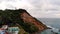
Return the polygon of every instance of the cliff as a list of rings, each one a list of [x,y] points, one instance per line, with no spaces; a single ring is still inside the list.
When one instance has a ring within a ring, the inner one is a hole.
[[[42,31],[48,28],[47,27],[47,26],[40,21],[30,15],[26,10],[22,10],[22,13],[20,15],[22,16],[20,16],[24,22],[32,23],[37,27],[38,27],[40,31]]]
[[[9,27],[14,26],[18,24],[18,26],[22,27],[26,32],[33,33],[33,32],[42,31],[48,28],[47,26],[40,21],[33,17],[24,9],[18,9],[14,10],[6,9],[7,10],[2,11],[4,10],[0,10],[0,25],[8,25]],[[37,30],[37,29],[38,29],[39,30]],[[36,31],[35,31],[35,30],[36,30]]]

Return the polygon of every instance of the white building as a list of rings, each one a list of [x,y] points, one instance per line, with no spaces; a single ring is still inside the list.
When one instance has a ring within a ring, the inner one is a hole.
[[[18,34],[18,33],[20,29],[17,27],[9,27],[8,29],[8,33],[11,34]]]
[[[8,26],[7,25],[3,25],[1,29],[0,27],[0,34],[6,34],[6,30]]]
[[[3,24],[2,29],[7,29],[8,27],[8,25],[4,25]]]
[[[0,29],[0,34],[6,34],[6,31],[2,29]]]

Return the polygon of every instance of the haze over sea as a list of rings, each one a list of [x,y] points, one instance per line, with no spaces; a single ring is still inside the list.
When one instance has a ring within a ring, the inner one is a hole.
[[[57,34],[55,33],[60,34],[60,30],[59,32],[60,28],[60,18],[36,18],[48,26],[52,28],[53,29],[49,29],[42,32],[41,34],[46,34],[44,33],[49,34]],[[52,32],[51,33],[51,31],[52,31]]]

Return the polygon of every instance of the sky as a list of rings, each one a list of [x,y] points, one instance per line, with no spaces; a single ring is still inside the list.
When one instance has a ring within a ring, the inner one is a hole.
[[[0,0],[0,9],[4,10],[7,9],[20,9],[18,8],[26,9],[28,13],[29,12],[33,17],[40,18],[60,18],[60,0]]]

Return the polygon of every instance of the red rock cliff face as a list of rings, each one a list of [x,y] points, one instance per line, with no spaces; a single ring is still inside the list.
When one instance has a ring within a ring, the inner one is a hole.
[[[22,12],[21,14],[21,18],[22,18],[24,22],[32,23],[37,27],[38,27],[40,31],[47,29],[47,26],[43,24],[43,23],[39,21],[35,18],[30,15],[30,14],[26,12]]]

